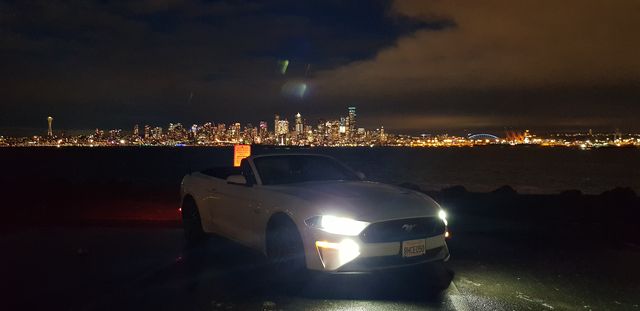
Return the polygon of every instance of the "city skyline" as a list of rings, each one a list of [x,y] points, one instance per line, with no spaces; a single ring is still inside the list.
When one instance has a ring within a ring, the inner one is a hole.
[[[128,127],[99,126],[81,129],[76,129],[58,126],[59,122],[57,116],[53,125],[54,118],[50,115],[45,118],[45,126],[33,128],[21,128],[16,131],[0,131],[0,136],[9,137],[50,136],[56,131],[71,135],[88,135],[92,133],[97,129],[116,129],[127,132],[134,132],[128,129],[133,126],[144,124],[144,122],[138,122],[134,123]],[[493,135],[502,135],[507,136],[511,132],[523,131],[530,128],[518,128],[507,126],[500,128],[479,129],[475,131],[470,131],[462,128],[451,130],[413,131],[415,132],[398,131],[384,126],[382,122],[376,127],[386,127],[388,131],[392,131],[396,134],[407,135],[440,134],[464,135],[483,134],[489,133]],[[536,132],[546,134],[552,134],[567,133],[567,134],[588,132],[605,133],[617,133],[621,132],[631,134],[635,134],[640,133],[640,131],[625,131],[615,127],[598,127],[588,128],[571,126],[564,128],[548,129],[545,131],[540,131],[536,130]],[[296,124],[297,115],[303,115],[299,110],[295,113],[283,114],[274,113],[276,119],[283,115],[283,121],[294,120],[288,124],[295,128]],[[173,124],[191,124],[195,125],[200,124],[211,123],[215,121],[185,122],[177,122],[174,120],[165,124],[149,122],[148,125],[161,127]],[[263,122],[269,123],[266,117],[256,121],[238,120],[227,122],[222,121],[221,124],[231,124],[235,123],[248,124],[259,124]],[[348,106],[346,115],[342,117],[346,120],[355,117],[355,106]],[[307,122],[311,121],[314,123],[324,120],[328,120],[332,117],[308,118],[302,118]],[[277,119],[270,127],[275,130],[274,127],[277,122]],[[352,132],[357,128],[351,128]],[[12,134],[14,132],[19,134]]]
[[[324,119],[318,119],[313,121],[303,118],[302,114],[298,112],[293,115],[293,120],[290,124],[287,117],[280,119],[280,114],[274,114],[274,122],[270,128],[268,121],[260,120],[257,124],[260,126],[254,127],[262,132],[271,132],[276,135],[287,135],[291,132],[296,132],[300,133],[314,126],[321,126],[331,123],[339,124],[339,131],[350,137],[358,130],[356,126],[356,107],[350,106],[346,115],[341,117]],[[133,125],[131,131],[120,128],[105,128],[109,131],[114,131],[126,133],[130,133],[134,136],[141,136],[142,133],[147,137],[150,129],[158,129],[162,131],[163,127],[156,124],[143,124],[142,132],[140,128],[141,124],[137,123]],[[54,129],[53,123],[54,119],[51,115],[46,118],[46,135],[39,135],[39,130],[31,135],[22,135],[25,136],[40,136],[48,138],[53,138],[66,135],[68,130],[62,129]],[[223,122],[216,123],[210,121],[202,123],[226,128],[226,124],[233,126],[245,124],[246,126],[241,128],[253,128],[253,122],[242,121],[242,122],[235,121],[227,123]],[[83,133],[75,133],[72,135],[90,135],[102,131],[99,127],[91,130],[84,130]],[[175,127],[186,128],[181,122],[169,122],[168,127],[169,132]],[[191,126],[190,130],[194,132],[198,130],[199,125],[195,123]],[[21,136],[1,135],[8,137],[19,137]],[[56,131],[60,135],[55,135]],[[382,124],[380,127],[385,128]],[[365,128],[360,128],[361,131]]]
[[[504,134],[504,136],[509,136],[509,133],[513,133],[519,131],[525,131],[522,129],[516,129],[505,127],[501,130],[487,131],[465,132],[460,130],[456,131],[443,131],[404,133],[395,133],[405,135],[446,134],[451,133],[455,135],[462,135],[487,134],[491,132],[496,135]],[[307,118],[303,118],[301,112],[299,111],[294,114],[290,114],[294,122],[289,122],[288,115],[274,113],[275,119],[271,127],[275,133],[277,131],[276,127],[281,115],[284,116],[281,121],[286,121],[287,127],[293,126],[296,131],[298,131],[298,120],[304,120],[306,124],[310,122],[315,123],[332,119],[330,118],[319,118],[311,121]],[[0,136],[9,137],[48,136],[52,136],[54,131],[53,128],[53,117],[49,115],[46,119],[46,128],[40,128],[28,129],[29,132],[23,135],[8,135],[0,132]],[[54,130],[63,133],[73,135],[89,135],[101,127],[82,129],[70,129],[62,127]],[[565,133],[567,134],[587,132],[594,132],[593,128],[586,129],[584,128],[573,128],[568,130],[554,131],[553,130],[544,133],[546,134],[554,134]],[[356,106],[349,106],[347,115],[336,120],[340,119],[348,125],[352,120],[355,121],[356,111]],[[107,129],[116,129],[122,131],[136,133],[136,127],[140,126],[143,122],[133,123],[133,130],[129,131],[128,129],[118,128],[108,126],[102,128]],[[219,124],[231,124],[238,123],[251,125],[254,121],[240,120],[229,122],[219,122]],[[595,132],[600,133],[621,133],[619,128],[614,129],[600,130],[596,129]],[[164,125],[169,127],[173,124],[183,124],[183,122],[177,122],[173,121],[166,124],[145,124],[155,127]],[[269,124],[266,118],[255,122],[261,126]],[[193,125],[209,123],[214,123],[214,121],[195,122]],[[351,132],[356,131],[355,122],[351,122],[352,127],[350,127]],[[636,134],[631,131],[625,133]],[[384,128],[384,123],[379,126]],[[44,130],[47,134],[41,134]],[[184,124],[189,124],[189,122],[184,122]]]
[[[406,135],[390,132],[382,125],[374,129],[359,126],[357,107],[348,106],[345,114],[326,119],[308,120],[299,112],[295,113],[291,122],[279,114],[274,114],[272,124],[264,120],[255,123],[249,122],[214,123],[213,121],[199,124],[170,123],[165,127],[157,125],[137,123],[125,130],[118,128],[97,129],[83,134],[70,134],[53,129],[54,116],[47,116],[46,135],[36,135],[24,137],[7,137],[0,135],[0,146],[13,146],[18,147],[41,146],[111,147],[126,146],[224,146],[240,144],[254,144],[258,145],[326,147],[387,146],[418,147],[467,147],[498,144],[507,145],[535,145],[555,147],[577,147],[583,149],[602,147],[617,147],[640,146],[640,134],[623,133],[618,130],[612,133],[603,133],[595,132],[591,129],[584,133],[562,134],[539,136],[527,129],[523,131],[505,130],[504,135],[480,132],[463,135],[451,135],[447,133],[425,133],[418,135]]]

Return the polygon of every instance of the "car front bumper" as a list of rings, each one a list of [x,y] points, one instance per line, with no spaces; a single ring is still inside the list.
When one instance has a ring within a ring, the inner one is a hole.
[[[435,261],[445,261],[449,259],[449,253],[444,234],[425,238],[425,254],[406,258],[402,256],[402,241],[378,243],[365,243],[358,237],[345,237],[316,231],[311,233],[306,237],[305,250],[308,269],[332,273],[365,273],[413,266]]]

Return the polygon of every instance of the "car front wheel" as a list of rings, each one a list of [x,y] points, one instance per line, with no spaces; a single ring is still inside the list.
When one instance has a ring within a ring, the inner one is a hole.
[[[267,234],[267,253],[270,264],[272,279],[279,281],[296,283],[305,279],[308,273],[306,266],[303,242],[295,224],[287,217],[282,216],[271,220],[269,224]]]

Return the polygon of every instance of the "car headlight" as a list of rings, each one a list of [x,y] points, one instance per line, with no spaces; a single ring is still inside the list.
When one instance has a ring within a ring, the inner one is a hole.
[[[348,236],[356,236],[360,234],[369,223],[367,222],[359,221],[348,218],[343,217],[339,217],[328,215],[322,216],[316,216],[308,219],[304,222],[310,227],[322,230],[326,232],[336,234]]]
[[[438,217],[443,221],[445,225],[448,225],[447,219],[447,215],[445,211],[441,209],[438,213]]]

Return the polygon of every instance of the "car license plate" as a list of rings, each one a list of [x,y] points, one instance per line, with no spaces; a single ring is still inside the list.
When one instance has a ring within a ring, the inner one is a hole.
[[[411,257],[423,255],[426,253],[426,239],[416,239],[418,240],[413,240],[403,241],[402,244],[402,257]]]

